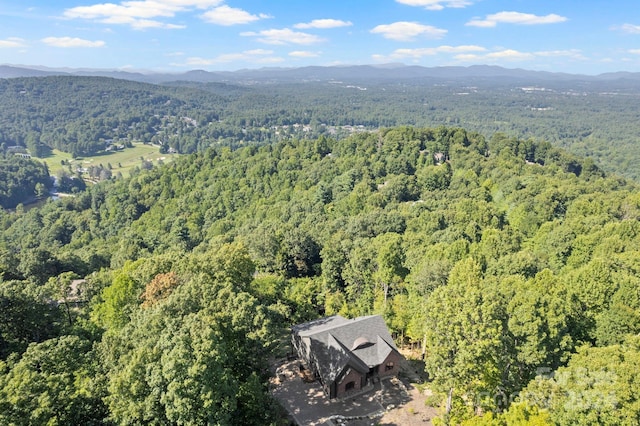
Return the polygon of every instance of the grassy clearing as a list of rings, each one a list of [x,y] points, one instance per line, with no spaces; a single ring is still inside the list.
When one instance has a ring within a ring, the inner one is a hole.
[[[160,161],[166,163],[171,162],[179,154],[160,154],[159,147],[138,143],[134,143],[132,148],[127,148],[121,151],[95,154],[89,157],[82,157],[74,160],[70,154],[56,150],[52,150],[52,154],[42,159],[48,166],[50,174],[54,175],[63,170],[69,171],[69,166],[62,165],[62,161],[71,163],[71,170],[75,171],[78,168],[87,168],[91,166],[99,166],[101,163],[105,168],[111,163],[111,168],[114,178],[119,172],[126,178],[132,169],[142,164],[142,160],[150,161],[156,166]]]

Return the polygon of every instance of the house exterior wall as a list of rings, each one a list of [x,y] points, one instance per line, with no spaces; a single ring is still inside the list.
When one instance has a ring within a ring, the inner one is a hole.
[[[294,350],[302,361],[305,367],[311,370],[316,377],[322,382],[318,369],[317,361],[315,356],[311,351],[309,346],[310,342],[309,339],[305,340],[296,334],[292,334],[291,342]]]
[[[309,361],[308,357],[309,353],[308,349],[304,343],[302,342],[302,338],[298,335],[292,332],[291,341],[293,348],[297,354],[303,357],[305,361]]]
[[[313,358],[308,345],[308,341],[306,342],[299,336],[295,334],[292,334],[291,342],[294,350],[298,355],[305,363],[308,367],[313,368]]]
[[[398,376],[397,375],[400,369],[400,363],[403,358],[398,352],[392,351],[387,357],[383,363],[379,367],[378,372],[378,376],[382,378],[394,376]],[[387,366],[389,363],[393,363],[393,368],[387,370]]]
[[[337,381],[336,386],[336,393],[335,397],[339,398],[344,396],[347,392],[346,387],[349,382],[354,382],[354,387],[348,391],[352,392],[360,390],[364,386],[365,376],[352,368],[348,368],[347,372]]]
[[[304,324],[292,328],[291,342],[293,350],[297,353],[302,365],[310,369],[319,380],[329,398],[339,398],[347,396],[354,392],[365,390],[371,387],[381,379],[396,376],[400,369],[400,363],[404,358],[395,350],[391,350],[382,363],[378,364],[383,351],[388,351],[387,344],[383,340],[390,337],[386,328],[380,318],[370,321],[373,317],[363,317],[363,322],[357,324],[365,328],[365,332],[353,327],[342,330],[336,331],[336,338],[332,333],[344,326],[349,327],[353,323],[343,319],[344,324],[335,318],[329,317],[323,322]],[[329,352],[334,349],[341,352],[340,361],[335,366]],[[357,346],[351,350],[351,354],[347,355],[349,348],[353,348],[358,339],[366,339],[367,346]],[[382,346],[361,352],[357,351],[377,343]],[[363,370],[372,363],[376,363],[367,371]],[[391,348],[395,347],[392,342],[388,344]],[[342,368],[341,374],[334,375]],[[354,357],[349,361],[348,355]],[[336,349],[339,344],[340,348]]]

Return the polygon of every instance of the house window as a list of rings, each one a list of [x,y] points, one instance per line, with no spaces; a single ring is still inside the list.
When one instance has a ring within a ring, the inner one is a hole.
[[[390,361],[391,362],[388,362],[385,366],[385,371],[388,371],[393,370],[394,366],[394,363]]]
[[[347,392],[354,389],[355,387],[355,381],[349,381],[345,386],[345,391],[347,391]]]

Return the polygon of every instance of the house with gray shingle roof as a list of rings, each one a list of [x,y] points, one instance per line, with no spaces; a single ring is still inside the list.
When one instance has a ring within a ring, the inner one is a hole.
[[[319,319],[292,327],[292,343],[299,357],[319,380],[329,398],[343,397],[353,393],[365,390],[381,379],[396,376],[402,356],[399,352],[381,316],[375,315],[348,319],[338,315]]]

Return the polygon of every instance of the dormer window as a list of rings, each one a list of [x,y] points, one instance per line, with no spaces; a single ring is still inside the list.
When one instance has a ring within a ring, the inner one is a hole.
[[[367,338],[363,337],[358,337],[354,342],[351,349],[353,351],[359,349],[360,349],[373,345],[374,343],[369,341]]]
[[[388,371],[393,370],[394,366],[394,362],[390,361],[391,362],[387,362],[385,366],[385,371]]]

